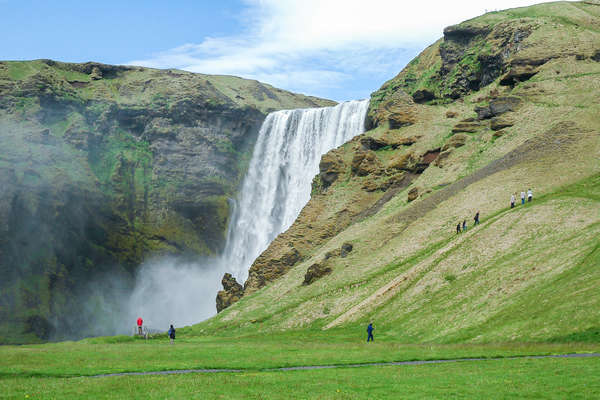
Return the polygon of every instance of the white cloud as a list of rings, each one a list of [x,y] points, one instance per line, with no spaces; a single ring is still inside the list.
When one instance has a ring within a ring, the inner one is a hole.
[[[244,34],[234,36],[208,37],[195,44],[191,43],[154,55],[148,59],[131,61],[130,64],[159,68],[176,68],[211,74],[228,74],[257,79],[286,89],[321,95],[323,88],[341,87],[355,76],[394,76],[414,52],[442,36],[442,28],[489,11],[533,4],[536,0],[467,0],[428,2],[405,2],[397,0],[246,0],[247,8],[240,18]],[[402,49],[410,49],[409,54],[399,55]],[[375,90],[378,84],[369,89]]]

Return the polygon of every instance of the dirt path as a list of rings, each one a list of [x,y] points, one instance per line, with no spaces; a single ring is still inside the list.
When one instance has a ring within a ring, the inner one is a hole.
[[[425,360],[407,361],[366,363],[339,365],[317,365],[259,369],[259,372],[292,371],[301,370],[311,370],[341,368],[351,368],[375,366],[392,366],[415,365],[435,364],[477,361],[507,360],[526,359],[563,358],[577,358],[600,357],[600,353],[583,353],[581,354],[540,355],[538,356],[522,356],[491,358],[469,358],[437,360]],[[157,375],[185,374],[194,373],[218,373],[245,372],[249,371],[256,372],[256,370],[238,369],[184,369],[180,370],[153,371],[143,372],[131,372],[104,374],[89,376],[87,377],[96,378],[122,376]]]

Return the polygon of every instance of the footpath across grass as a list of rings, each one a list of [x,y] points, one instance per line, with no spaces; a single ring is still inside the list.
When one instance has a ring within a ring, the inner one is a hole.
[[[600,352],[600,343],[527,343],[475,344],[403,344],[390,339],[367,344],[359,332],[352,338],[347,328],[324,332],[319,330],[291,331],[261,336],[229,337],[182,337],[171,346],[166,338],[133,341],[123,336],[124,343],[114,343],[114,337],[89,339],[79,342],[67,342],[38,345],[14,346],[0,346],[0,379],[22,377],[71,377],[123,372],[175,370],[179,369],[228,368],[256,371],[268,368],[313,365],[339,365],[376,362],[468,358],[476,357],[493,358],[527,355],[541,355]]]
[[[8,378],[0,380],[3,388],[0,397],[20,399],[66,398],[125,399],[135,398],[154,399],[174,398],[273,399],[364,399],[390,398],[415,399],[440,398],[486,398],[587,399],[600,397],[600,359],[552,359],[506,359],[483,361],[467,361],[443,364],[404,366],[348,368],[298,371],[226,373],[207,374],[131,376],[100,378]]]

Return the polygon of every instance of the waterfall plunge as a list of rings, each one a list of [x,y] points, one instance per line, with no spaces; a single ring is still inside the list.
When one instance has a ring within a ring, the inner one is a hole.
[[[310,198],[312,180],[319,171],[319,161],[326,152],[343,144],[363,132],[365,116],[368,108],[368,100],[345,102],[333,107],[279,111],[269,114],[261,127],[251,162],[240,193],[239,200],[230,225],[226,246],[222,257],[224,270],[231,273],[242,283],[246,280],[249,268],[253,262],[268,246],[275,237],[289,228]]]
[[[334,107],[278,111],[269,114],[261,127],[250,164],[235,206],[228,232],[227,241],[223,254],[219,258],[206,259],[194,264],[183,264],[175,259],[166,259],[145,263],[137,274],[135,290],[127,300],[124,315],[117,331],[123,333],[122,326],[128,326],[141,315],[150,327],[165,330],[172,324],[180,326],[196,323],[215,314],[215,296],[220,287],[220,279],[225,272],[231,272],[242,284],[247,277],[249,268],[253,262],[277,235],[289,228],[310,198],[312,180],[319,171],[318,166],[322,155],[363,132],[368,100],[344,102]]]

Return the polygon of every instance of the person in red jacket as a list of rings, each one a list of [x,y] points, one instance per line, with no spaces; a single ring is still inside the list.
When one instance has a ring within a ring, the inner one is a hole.
[[[143,326],[143,319],[140,317],[138,317],[137,322],[138,329],[138,333],[139,335],[143,335],[142,324]]]

